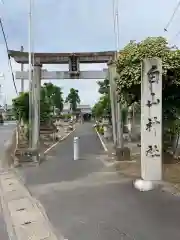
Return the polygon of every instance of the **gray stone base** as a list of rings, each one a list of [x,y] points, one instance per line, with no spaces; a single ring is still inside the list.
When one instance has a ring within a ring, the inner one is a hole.
[[[116,160],[119,161],[130,161],[130,149],[127,147],[121,148],[117,147],[115,150],[116,154]]]
[[[142,179],[138,179],[133,182],[135,188],[139,190],[140,191],[144,191],[142,192],[146,191],[149,191],[154,189],[158,186],[157,185],[156,183],[152,181],[147,181]]]

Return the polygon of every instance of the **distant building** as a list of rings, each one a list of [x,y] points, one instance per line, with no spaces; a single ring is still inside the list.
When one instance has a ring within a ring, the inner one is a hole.
[[[76,113],[89,114],[93,113],[92,112],[91,106],[89,105],[83,105],[79,104],[77,105],[77,109]],[[70,106],[70,105],[68,102],[66,105],[65,103],[63,109],[62,114],[67,114],[71,113]]]
[[[7,105],[4,107],[0,107],[0,112],[1,112],[4,119],[7,120],[14,120],[13,108],[12,105]]]
[[[83,105],[79,104],[78,106],[77,104],[77,110],[81,112],[81,114],[92,114],[92,110],[90,105]]]
[[[85,118],[83,119],[86,120],[90,119],[92,114],[92,110],[90,105],[86,105],[78,104],[77,107],[77,109],[75,113],[77,118],[81,117]],[[64,107],[62,113],[63,115],[70,114],[71,112],[70,108],[70,104],[64,104]]]
[[[69,103],[65,103],[63,107],[62,114],[63,115],[70,114],[70,104]]]
[[[86,121],[89,121],[91,119],[92,111],[91,106],[89,105],[83,105],[79,104],[77,107],[77,115],[80,116],[82,116],[80,117]]]

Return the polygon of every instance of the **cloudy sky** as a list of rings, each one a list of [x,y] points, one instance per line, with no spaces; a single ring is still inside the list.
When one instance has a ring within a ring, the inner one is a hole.
[[[34,40],[34,50],[38,52],[66,52],[89,51],[102,51],[115,49],[115,40],[113,28],[112,0],[34,0],[33,14],[34,24],[33,28]],[[178,0],[119,0],[120,44],[121,49],[131,40],[135,40],[139,41],[148,36],[156,36],[165,35],[163,30],[171,16]],[[5,30],[7,37],[9,48],[18,50],[22,44],[27,51],[28,47],[28,4],[29,0],[3,0],[5,4],[0,4],[0,10],[4,25]],[[71,87],[79,89],[82,104],[93,104],[99,98],[98,89],[96,81],[90,80],[54,80],[53,83],[62,87],[65,95],[65,97]],[[5,78],[0,77],[0,82],[2,85],[2,91],[7,100],[9,105],[12,98],[16,96],[13,86],[10,72],[8,67],[7,60],[6,51],[2,35],[0,35],[0,72],[4,73]],[[168,38],[171,44],[179,45],[180,37],[175,35],[180,31],[180,9],[179,9],[168,31],[165,36]],[[43,66],[49,70],[55,70],[67,69],[67,66],[51,65]],[[105,65],[84,65],[80,69],[102,69]],[[13,71],[20,70],[20,65],[13,62]],[[20,85],[17,80],[17,86],[20,92]],[[26,89],[28,89],[28,82],[26,82]]]

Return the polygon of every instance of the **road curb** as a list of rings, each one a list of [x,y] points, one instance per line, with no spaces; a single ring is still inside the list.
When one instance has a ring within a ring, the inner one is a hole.
[[[108,153],[108,147],[107,149],[106,145],[102,139],[101,135],[99,133],[95,127],[95,132],[96,132],[102,145],[105,152],[106,153]],[[120,162],[115,160],[111,162],[109,162],[105,161],[101,159],[100,158],[101,162],[105,163],[103,164],[109,167],[114,166],[116,166],[114,165]],[[132,163],[137,161],[132,161],[134,160],[130,161],[123,161],[123,163]]]
[[[105,153],[107,154],[108,152],[108,147],[107,149],[106,145],[102,139],[102,138],[96,128],[94,128],[97,135],[103,147]],[[104,160],[101,158],[100,157],[100,161],[107,167],[114,167],[116,163],[116,161],[108,162]]]
[[[96,128],[97,127],[94,128],[96,132],[103,147],[105,152],[108,152],[108,150],[106,146],[106,145],[102,139],[102,138]]]
[[[49,148],[44,151],[44,154],[46,154],[61,142],[63,141],[71,134],[77,129],[75,128],[70,132],[57,142],[49,147]]]

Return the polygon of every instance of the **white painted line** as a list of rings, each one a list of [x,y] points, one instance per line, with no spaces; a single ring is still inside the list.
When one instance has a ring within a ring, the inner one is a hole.
[[[49,148],[45,150],[44,154],[48,153],[48,152],[62,141],[64,140],[72,133],[76,130],[76,128],[70,132],[66,135],[60,140],[54,144],[49,147]]]
[[[96,128],[95,129],[95,130],[98,136],[103,147],[105,152],[108,152],[108,150],[100,135]]]

